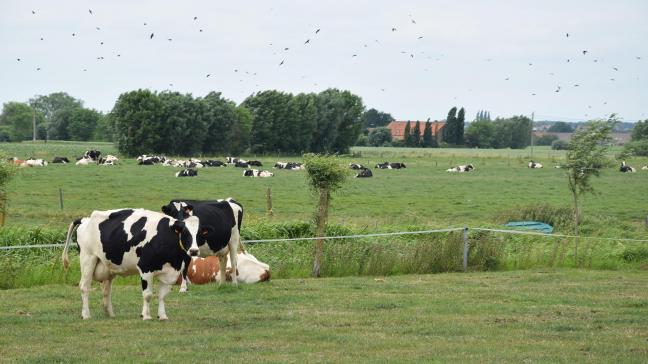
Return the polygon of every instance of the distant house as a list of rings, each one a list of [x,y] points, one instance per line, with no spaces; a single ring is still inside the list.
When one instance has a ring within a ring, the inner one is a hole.
[[[413,119],[413,121],[394,121],[385,126],[390,129],[393,140],[404,140],[404,131],[407,124],[409,122],[411,130],[413,130],[417,121]],[[431,121],[431,127],[433,136],[438,136],[440,131],[445,125],[445,121]],[[426,121],[420,121],[420,125],[421,137],[423,134]]]

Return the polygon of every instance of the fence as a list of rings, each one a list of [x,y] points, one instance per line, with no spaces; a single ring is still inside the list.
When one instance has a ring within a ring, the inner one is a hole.
[[[611,238],[601,237],[593,237],[569,235],[557,234],[547,234],[535,232],[519,230],[509,230],[505,229],[456,227],[452,228],[425,230],[400,232],[328,236],[324,240],[357,239],[363,239],[377,237],[416,235],[443,233],[462,232],[463,253],[462,256],[462,267],[465,272],[468,268],[469,260],[469,254],[471,246],[475,246],[482,241],[476,238],[471,241],[470,232],[481,233],[504,234],[527,236],[536,236],[546,239],[570,239],[574,241],[573,256],[574,261],[578,261],[578,241],[597,240],[615,242],[642,243],[648,243],[648,239]],[[300,237],[296,238],[256,239],[247,240],[243,240],[244,244],[250,245],[285,242],[309,241],[319,239],[316,237]],[[40,249],[61,247],[65,244],[33,244],[30,245],[4,246],[0,247],[0,251],[7,251],[19,249]],[[584,253],[580,252],[586,256],[589,248],[589,244],[585,249]],[[557,252],[558,247],[554,247],[554,256],[553,261]],[[562,247],[564,261],[564,250],[572,247]]]

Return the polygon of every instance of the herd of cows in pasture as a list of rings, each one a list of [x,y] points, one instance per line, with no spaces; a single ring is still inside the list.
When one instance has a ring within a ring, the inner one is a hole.
[[[92,280],[100,282],[103,295],[104,312],[109,316],[114,316],[111,298],[112,282],[116,276],[140,275],[143,301],[141,316],[145,321],[151,319],[150,302],[153,295],[153,278],[158,280],[158,319],[168,320],[165,307],[165,298],[174,284],[181,284],[180,292],[187,291],[187,283],[202,284],[218,280],[222,284],[229,280],[233,284],[262,282],[270,279],[270,267],[246,251],[240,240],[240,233],[243,217],[243,209],[240,203],[231,198],[207,201],[176,199],[161,207],[161,212],[132,208],[103,211],[94,211],[88,216],[73,221],[68,228],[62,258],[65,269],[69,267],[68,252],[73,233],[76,229],[81,275],[79,286],[82,297],[82,319],[90,319],[89,300]]]
[[[266,170],[253,169],[249,167],[263,167],[262,162],[257,160],[246,160],[236,157],[226,157],[225,161],[210,159],[189,158],[185,160],[168,158],[164,156],[152,155],[140,155],[136,159],[138,165],[147,166],[158,165],[174,167],[183,169],[175,174],[176,177],[194,177],[199,175],[197,169],[209,167],[226,167],[230,165],[239,168],[244,168],[243,177],[273,177],[274,173]],[[88,150],[80,157],[76,158],[76,166],[96,164],[96,165],[113,166],[119,164],[119,159],[111,154],[101,158],[101,151],[95,150]],[[22,160],[15,157],[7,159],[19,167],[44,167],[48,165],[47,160],[32,158]],[[358,171],[355,178],[363,178],[374,177],[371,169],[360,164],[351,162],[348,167]],[[296,162],[285,162],[277,161],[272,168],[297,171],[304,169],[304,164]],[[394,163],[384,162],[375,165],[375,169],[401,169],[406,168],[406,164],[399,162]],[[471,172],[475,170],[473,163],[448,168],[446,172],[455,173]],[[55,156],[51,163],[56,164],[66,164],[71,162],[67,157]],[[620,172],[636,172],[637,169],[628,165],[623,161],[619,169]],[[531,160],[528,164],[528,168],[535,169],[543,168],[542,164]],[[642,170],[648,170],[648,165],[641,167]],[[559,164],[553,168],[563,168]]]

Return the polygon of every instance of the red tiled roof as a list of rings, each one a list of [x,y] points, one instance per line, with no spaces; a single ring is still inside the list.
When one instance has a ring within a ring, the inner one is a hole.
[[[400,140],[404,139],[404,131],[407,124],[409,122],[411,130],[413,130],[417,121],[415,120],[413,121],[394,121],[385,126],[391,130],[392,138],[394,140]],[[430,121],[433,136],[436,136],[439,131],[444,127],[446,121]],[[419,121],[421,130],[421,137],[423,134],[426,121]]]

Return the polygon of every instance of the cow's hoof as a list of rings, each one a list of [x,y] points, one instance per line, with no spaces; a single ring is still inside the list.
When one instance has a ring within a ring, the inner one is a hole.
[[[180,293],[184,293],[187,292],[187,288],[180,288],[179,291]]]
[[[167,321],[170,319],[166,316],[162,316],[164,317],[159,317],[157,318],[161,321]]]
[[[83,321],[84,320],[86,320],[90,319],[90,316],[82,316]]]
[[[149,316],[143,316],[142,319],[143,320],[145,321],[153,319]]]

